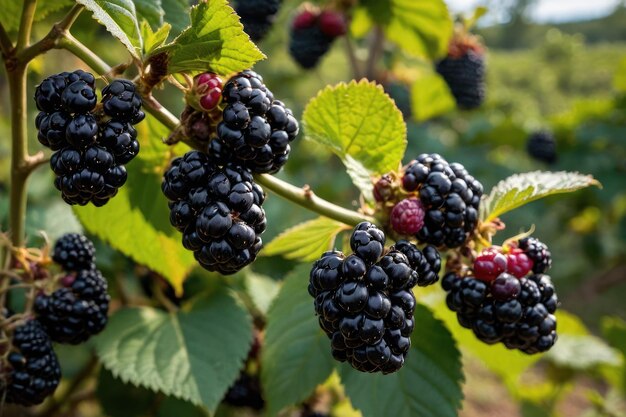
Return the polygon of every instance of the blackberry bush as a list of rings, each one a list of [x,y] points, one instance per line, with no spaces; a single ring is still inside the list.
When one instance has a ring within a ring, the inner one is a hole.
[[[195,258],[205,269],[223,274],[232,274],[254,261],[262,245],[261,235],[266,227],[265,213],[262,207],[265,195],[261,187],[255,183],[249,171],[237,165],[229,163],[221,167],[205,154],[197,151],[191,151],[173,161],[163,177],[162,191],[169,200],[170,220],[173,226],[183,233],[183,246],[194,253]]]
[[[347,362],[358,371],[390,373],[398,371],[402,367],[410,346],[410,337],[414,327],[413,313],[415,308],[415,299],[411,289],[418,281],[423,285],[436,281],[430,274],[440,269],[439,258],[429,249],[426,255],[409,242],[399,242],[397,247],[392,247],[384,254],[385,237],[383,232],[370,223],[362,222],[354,230],[349,243],[354,253],[347,256],[337,251],[326,252],[314,264],[310,273],[309,292],[315,299],[314,306],[320,325],[331,341],[332,353],[335,359]]]
[[[217,125],[217,137],[209,143],[209,152],[220,164],[235,163],[255,173],[277,173],[287,161],[290,150],[290,144],[297,136],[299,129],[298,123],[290,110],[281,101],[275,100],[271,91],[264,85],[261,76],[254,72],[248,70],[234,76],[223,86],[222,99],[226,104],[223,113],[223,120]]]

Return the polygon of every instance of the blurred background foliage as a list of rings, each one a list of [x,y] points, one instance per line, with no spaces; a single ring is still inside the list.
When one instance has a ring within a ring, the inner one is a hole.
[[[528,21],[524,12],[530,1],[508,1],[509,22],[475,29],[487,46],[487,102],[478,110],[470,112],[451,110],[422,122],[411,115],[411,84],[432,75],[431,64],[408,57],[389,43],[377,68],[378,77],[406,115],[409,142],[405,163],[423,152],[440,152],[446,159],[464,164],[488,189],[510,174],[535,170],[570,170],[594,175],[604,186],[535,202],[504,216],[507,228],[497,243],[534,225],[535,235],[550,246],[553,256],[552,276],[559,292],[563,310],[576,315],[561,315],[558,328],[568,330],[552,352],[531,368],[536,359],[481,344],[455,324],[453,315],[441,308],[440,289],[415,294],[448,323],[464,352],[466,383],[463,416],[623,416],[626,387],[626,310],[624,302],[626,295],[626,6],[620,4],[610,15],[592,20],[551,24]],[[287,51],[289,22],[300,0],[285,0],[272,32],[259,46],[268,57],[254,68],[263,75],[269,88],[300,116],[306,103],[324,86],[353,78],[343,40],[338,41],[316,70],[304,72],[291,60]],[[356,209],[360,198],[339,160],[314,143],[301,140],[295,144],[289,162],[278,176],[296,185],[308,184],[322,197]],[[30,180],[27,230],[33,242],[43,229],[52,240],[64,232],[81,229],[80,224],[52,186],[52,173],[42,168]],[[129,293],[140,292],[145,271],[101,242],[98,246],[99,266],[108,273],[115,289],[122,284]],[[126,51],[85,13],[71,31],[109,63],[129,61]],[[7,84],[4,72],[0,79],[0,229],[6,230],[8,206],[9,133]],[[269,221],[263,241],[269,241],[286,228],[316,216],[271,194],[265,205]],[[139,415],[133,410],[120,406],[122,397],[153,405],[153,395],[140,388],[127,389],[105,371],[99,376],[110,389],[97,391],[102,399],[115,397],[102,412],[112,416]],[[66,52],[54,50],[34,61],[28,78],[31,96],[38,81],[48,74],[84,66]],[[525,151],[526,137],[539,128],[553,130],[557,141],[558,162],[548,166],[530,158]],[[260,257],[253,270],[279,280],[295,265],[279,257]],[[158,99],[176,114],[183,109],[182,95],[171,87],[157,93]],[[89,357],[74,350],[67,356],[60,352],[64,370],[70,377]],[[201,413],[180,402],[167,399],[157,415],[172,415],[165,412]],[[207,285],[207,275],[195,271],[185,285],[188,294]],[[42,36],[60,15],[53,13],[35,28],[35,36]],[[365,57],[369,42],[365,39],[356,43],[356,57]],[[336,415],[359,415],[343,403],[335,411]],[[31,149],[36,149],[35,129],[31,129]],[[28,109],[34,121],[36,109],[32,106]]]

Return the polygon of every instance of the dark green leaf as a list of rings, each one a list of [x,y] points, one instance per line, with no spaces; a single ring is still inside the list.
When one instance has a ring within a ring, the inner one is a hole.
[[[189,401],[196,405],[203,405],[213,413],[229,386],[236,380],[252,340],[251,320],[246,311],[224,289],[212,295],[197,301],[189,311],[181,311],[175,314],[146,307],[122,309],[113,315],[105,331],[95,339],[96,350],[104,366],[123,381]]]
[[[172,26],[171,35],[177,35],[190,25],[189,12],[189,3],[185,0],[161,0],[163,9],[165,12],[165,18],[164,20]]]
[[[23,1],[13,0],[0,0],[0,21],[8,32],[16,31],[19,26],[22,9]],[[51,13],[70,6],[74,2],[71,0],[39,0],[37,3],[37,7],[35,15],[35,22],[42,20]]]
[[[160,28],[163,24],[163,17],[165,12],[162,8],[161,4],[161,0],[134,0],[138,20],[146,20],[150,24],[152,28]]]
[[[354,407],[360,410],[364,417],[392,416],[397,417],[456,417],[463,397],[461,386],[463,379],[460,354],[450,333],[442,322],[436,319],[428,308],[418,305],[415,312],[415,330],[411,339],[412,345],[403,368],[396,373],[387,375],[362,373],[355,370],[345,363],[340,369],[341,380]]]
[[[301,265],[288,276],[268,313],[268,325],[265,337],[265,343],[262,353],[262,382],[265,392],[268,414],[273,416],[286,406],[302,401],[312,393],[315,387],[330,376],[335,363],[330,353],[330,341],[320,328],[314,311],[313,300],[308,293],[307,288],[310,265]]]

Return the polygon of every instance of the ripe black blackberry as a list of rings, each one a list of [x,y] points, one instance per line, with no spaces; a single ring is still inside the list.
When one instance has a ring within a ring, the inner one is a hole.
[[[517,349],[528,354],[543,352],[551,348],[556,340],[556,319],[553,314],[556,310],[558,302],[551,280],[547,275],[532,275],[519,279],[507,273],[502,273],[490,284],[470,276],[462,278],[451,272],[442,279],[442,286],[447,292],[446,302],[449,308],[457,313],[457,319],[462,326],[471,329],[480,340],[488,344],[503,343],[508,349]]]
[[[83,343],[92,336],[102,331],[108,322],[107,312],[110,299],[107,292],[107,285],[106,281],[97,269],[86,269],[77,272],[75,278],[68,277],[69,286],[55,290],[51,295],[41,294],[36,297],[35,304],[35,311],[39,320],[52,340],[59,343],[74,344]]]
[[[142,100],[136,89],[135,85],[130,80],[118,79],[113,81],[102,90],[102,99],[101,101],[105,114],[113,118],[118,121],[136,124],[143,120],[145,114],[141,110]]]
[[[80,111],[73,107],[73,103],[87,101],[90,105],[85,105],[86,111],[91,110],[95,104],[95,90],[94,92],[95,79],[93,75],[82,70],[77,70],[73,72],[63,72],[46,78],[36,87],[35,96],[35,101],[38,109],[42,112],[50,113],[61,110],[69,112],[83,112],[83,106],[79,104]],[[67,87],[73,83],[77,83],[66,93],[64,99],[63,95]]]
[[[383,256],[385,238],[384,233],[368,222],[363,222],[356,227],[351,238],[351,247],[356,252],[348,256],[338,251],[325,252],[314,264],[311,271],[308,292],[315,298],[314,307],[321,327],[330,338],[333,357],[340,361],[347,361],[355,369],[365,372],[381,372],[385,374],[395,372],[401,368],[410,347],[410,336],[414,327],[413,315],[416,302],[410,287],[420,280],[417,272],[411,268],[409,259],[400,251],[392,248]],[[414,248],[408,249],[410,243],[406,242],[402,248],[412,253]]]
[[[300,127],[292,112],[282,102],[275,100],[271,91],[264,85],[262,77],[252,71],[246,70],[232,77],[224,86],[222,93],[223,101],[227,104],[223,112],[223,120],[217,126],[217,136],[209,143],[209,154],[222,165],[233,162],[255,173],[277,173],[286,162],[290,151],[290,144],[297,136]]]
[[[527,238],[520,239],[518,244],[520,249],[522,249],[527,256],[533,261],[533,266],[532,271],[537,274],[542,274],[547,272],[550,268],[552,264],[551,253],[546,245],[537,239],[532,237],[525,237]]]
[[[526,145],[526,150],[531,157],[537,160],[548,164],[552,164],[556,162],[557,158],[556,141],[552,133],[548,131],[543,130],[534,132],[528,137]]]
[[[300,28],[292,26],[289,39],[289,52],[292,58],[304,69],[311,69],[315,67],[321,59],[329,50],[333,42],[334,38],[325,34],[318,25]]]
[[[479,204],[483,191],[483,185],[472,176],[468,172],[461,164],[457,163],[450,164],[438,154],[422,154],[404,168],[403,187],[407,192],[417,192],[422,203],[426,210],[424,225],[415,235],[419,241],[449,248],[459,247],[464,243],[477,225]]]
[[[221,167],[204,153],[192,151],[179,158],[174,159],[164,175],[162,189],[169,202],[171,224],[183,233],[182,241],[185,248],[194,252],[195,258],[206,270],[218,272],[225,275],[234,273],[254,261],[262,245],[261,235],[266,227],[265,213],[262,207],[265,195],[261,187],[254,183],[251,173],[245,169],[233,164],[227,164]]]
[[[435,246],[427,245],[421,250],[411,243],[405,240],[400,240],[390,249],[397,250],[403,253],[407,258],[411,267],[417,272],[417,281],[409,283],[410,288],[416,285],[421,286],[427,286],[433,284],[439,280],[439,272],[441,268],[441,257]]]
[[[93,269],[95,260],[95,249],[93,243],[83,235],[76,233],[67,233],[58,239],[54,247],[52,254],[52,259],[66,271],[76,271],[84,269]]]
[[[272,26],[281,4],[281,0],[235,0],[235,10],[240,17],[245,31],[253,41],[257,42],[264,38]]]
[[[6,402],[29,406],[39,404],[56,390],[61,378],[61,370],[51,342],[42,325],[37,320],[32,319],[16,327],[13,332],[12,339],[12,348],[6,359],[7,363],[2,365],[2,370],[7,383],[3,390],[6,390]]]
[[[223,401],[225,403],[235,407],[248,407],[254,410],[262,410],[265,404],[265,402],[262,396],[261,385],[258,376],[252,376],[243,371],[239,377],[229,389],[226,394]]]

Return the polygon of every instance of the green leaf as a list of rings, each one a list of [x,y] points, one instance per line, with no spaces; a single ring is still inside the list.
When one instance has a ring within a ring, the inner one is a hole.
[[[150,55],[155,49],[163,45],[167,39],[171,29],[171,24],[166,23],[162,26],[155,32],[152,31],[152,29],[146,20],[142,20],[141,29],[142,37],[144,41],[143,51],[146,56]]]
[[[134,2],[130,0],[76,0],[76,2],[85,6],[85,8],[92,12],[94,18],[105,27],[114,36],[120,40],[131,54],[136,58],[140,57],[142,49],[142,40],[140,31]]]
[[[387,375],[377,374],[365,374],[357,371],[345,364],[340,367],[340,376],[346,392],[355,408],[360,410],[364,417],[392,416],[397,417],[456,417],[463,397],[461,386],[463,379],[460,354],[450,333],[442,322],[436,319],[428,308],[418,304],[415,313],[416,328],[411,339],[412,345],[402,369],[396,373]]]
[[[455,109],[456,105],[455,101],[445,81],[440,75],[434,72],[422,73],[413,83],[411,89],[411,105],[414,118],[418,121],[424,121],[443,114]]]
[[[561,334],[558,339],[553,348],[543,356],[559,367],[580,371],[590,371],[602,365],[619,366],[622,362],[622,358],[619,352],[609,346],[600,338],[590,335],[583,336],[565,335]]]
[[[245,277],[246,281],[246,288],[247,292],[255,306],[262,314],[267,315],[270,306],[272,302],[278,294],[280,287],[279,282],[267,276],[250,272],[248,272]]]
[[[469,31],[472,27],[473,28],[478,21],[481,17],[487,14],[488,10],[488,8],[483,6],[479,6],[474,10],[473,14],[469,17],[463,18],[464,25],[465,29]]]
[[[20,18],[22,11],[23,1],[9,0],[0,0],[0,21],[3,25],[6,31],[10,32],[15,31],[19,28]],[[38,0],[34,20],[36,22],[37,22],[43,19],[53,12],[61,10],[73,4],[73,0]]]
[[[318,218],[299,224],[284,231],[270,242],[264,246],[263,255],[266,256],[283,255],[286,259],[298,259],[302,261],[312,261],[320,257],[321,253],[328,250],[332,250],[335,239],[338,233],[348,228],[343,223],[324,217],[318,217]]]
[[[224,289],[212,295],[197,301],[189,311],[180,311],[174,314],[147,307],[121,309],[112,316],[105,331],[95,339],[96,350],[105,368],[124,381],[191,402],[196,405],[203,405],[213,413],[229,387],[237,378],[252,340],[251,320],[244,308],[235,301]]]
[[[163,8],[165,12],[165,21],[172,25],[172,29],[171,33],[176,36],[190,25],[189,12],[189,3],[185,0],[161,0]]]
[[[557,172],[549,172],[535,171],[527,173],[513,175],[501,181],[492,189],[490,193],[481,203],[481,220],[488,221],[495,219],[503,214],[535,200],[555,194],[571,192],[594,185],[600,187],[600,183],[591,176],[578,173],[561,171]]]
[[[136,8],[136,13],[139,19],[137,20],[144,20],[148,22],[153,28],[160,28],[163,24],[163,18],[165,13],[161,5],[161,0],[133,0]]]
[[[109,201],[105,207],[99,208],[90,205],[82,207],[74,207],[74,211],[85,228],[105,241],[115,249],[130,257],[135,261],[150,268],[164,276],[171,283],[178,293],[182,292],[182,284],[189,270],[196,264],[192,253],[183,248],[181,241],[181,234],[170,225],[167,201],[160,191],[161,178],[168,162],[165,158],[165,151],[159,139],[168,131],[151,116],[147,116],[145,120],[137,126],[138,134],[141,144],[141,151],[136,159],[127,165],[128,175],[127,183],[121,188],[116,196]]]
[[[394,102],[384,91],[382,87],[366,80],[360,82],[352,81],[348,84],[343,83],[327,87],[308,103],[304,111],[303,120],[306,138],[326,146],[341,158],[354,183],[368,200],[372,199],[372,186],[371,177],[397,169],[400,164],[406,148],[406,129],[401,112],[397,108]]]
[[[313,301],[307,290],[310,265],[300,265],[286,279],[268,314],[268,324],[262,352],[261,377],[269,416],[275,415],[286,406],[302,401],[312,393],[316,386],[328,378],[332,372],[335,362],[330,353],[330,341],[320,328],[314,312]]]
[[[390,0],[386,1],[374,0],[360,0],[360,7],[365,8],[372,20],[382,26],[386,38],[396,44],[409,54],[432,59],[445,55],[452,34],[453,24],[444,0]]]
[[[163,47],[158,51],[167,51],[169,55],[168,72],[173,73],[185,71],[203,71],[210,70],[221,75],[226,75],[252,67],[258,61],[265,58],[263,54],[243,31],[243,27],[234,11],[228,4],[226,0],[213,0],[201,3],[191,8],[191,26],[185,30],[170,44]]]

